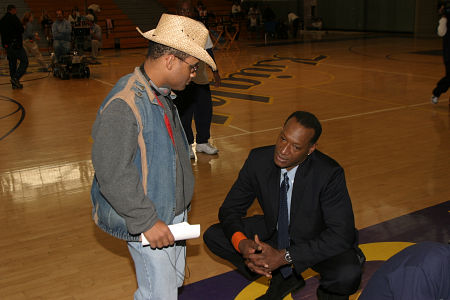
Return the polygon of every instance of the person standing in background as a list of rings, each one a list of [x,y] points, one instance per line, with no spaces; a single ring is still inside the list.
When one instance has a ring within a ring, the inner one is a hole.
[[[206,63],[200,62],[196,77],[192,81],[183,91],[177,92],[177,97],[176,104],[180,112],[181,121],[190,146],[190,156],[193,160],[195,156],[192,145],[194,141],[194,136],[192,128],[192,119],[194,118],[196,130],[196,151],[205,153],[211,155],[217,154],[219,150],[208,142],[210,135],[210,128],[212,120],[212,100]],[[184,1],[179,10],[179,14],[187,17],[191,17],[193,12],[193,8],[190,1]],[[209,55],[214,59],[212,39],[208,36],[207,42],[205,48]],[[212,71],[214,78],[214,86],[219,88],[221,81],[218,69]]]
[[[25,32],[21,22],[17,16],[16,6],[11,4],[7,6],[7,11],[4,17],[0,21],[0,33],[2,41],[2,46],[6,49],[8,62],[9,62],[10,79],[13,89],[22,89],[23,85],[20,83],[20,79],[26,72],[28,65],[28,58],[23,45],[22,34]],[[17,68],[17,59],[20,63]]]
[[[95,23],[94,18],[93,16],[89,15],[85,18],[88,20],[90,28],[91,43],[91,47],[92,51],[91,52],[92,60],[93,58],[92,63],[97,64],[99,64],[98,60],[97,62],[97,57],[102,44],[102,32],[101,27],[97,24]]]
[[[69,15],[67,20],[71,23],[72,26],[74,26],[79,23],[80,18],[80,14],[77,7],[73,8],[70,15]]]
[[[40,66],[40,71],[44,72],[48,71],[48,66],[45,62],[42,55],[39,50],[39,48],[36,41],[40,39],[38,32],[34,30],[33,22],[34,18],[31,12],[26,12],[23,17],[22,22],[24,29],[23,42],[23,46],[28,56],[34,56],[38,62]]]
[[[288,22],[292,31],[292,37],[295,38],[297,37],[297,35],[299,24],[300,19],[295,13],[291,12],[288,15]]]
[[[438,12],[441,17],[439,23],[437,30],[437,34],[442,37],[443,43],[443,57],[445,68],[445,75],[437,84],[432,93],[431,101],[433,104],[437,104],[439,100],[440,95],[446,92],[450,86],[450,36],[448,32],[448,16],[450,11],[450,7],[446,7],[445,3],[441,2],[438,5]]]
[[[56,12],[56,21],[52,24],[53,45],[56,58],[58,61],[63,55],[67,55],[70,51],[71,47],[71,36],[72,28],[70,22],[64,18],[64,12],[59,8]]]

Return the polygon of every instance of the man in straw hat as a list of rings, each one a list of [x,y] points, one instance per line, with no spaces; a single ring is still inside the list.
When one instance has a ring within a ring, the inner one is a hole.
[[[127,241],[129,250],[135,263],[138,288],[134,295],[134,299],[177,299],[177,288],[183,284],[185,261],[185,245],[175,241],[168,225],[186,221],[194,186],[194,179],[190,163],[188,144],[175,106],[172,101],[175,96],[170,90],[183,90],[196,74],[199,62],[203,61],[216,70],[215,64],[204,48],[207,39],[208,31],[201,23],[186,17],[162,14],[156,29],[143,33],[138,29],[141,34],[150,41],[147,58],[141,66],[119,80],[101,105],[92,132],[93,139],[92,160],[95,171],[91,194],[93,205],[93,219],[100,228],[116,237]],[[140,242],[142,233],[151,245],[144,247]]]

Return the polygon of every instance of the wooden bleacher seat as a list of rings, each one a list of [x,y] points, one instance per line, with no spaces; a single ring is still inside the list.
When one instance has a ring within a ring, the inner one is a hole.
[[[120,48],[130,48],[145,47],[148,45],[148,41],[141,37],[141,35],[135,30],[136,26],[116,5],[113,0],[96,0],[95,3],[99,4],[101,8],[101,12],[97,14],[98,19],[97,23],[102,29],[102,49],[115,48],[117,44],[117,40],[119,38]],[[56,9],[63,9],[66,15],[69,15],[74,6],[73,1],[55,3],[53,0],[26,0],[26,2],[36,19],[39,19],[43,10],[47,10],[52,19],[55,20],[55,13]],[[114,31],[108,30],[107,23],[107,19],[110,19],[114,24]],[[84,7],[78,6],[79,11],[83,14],[84,10]]]
[[[136,30],[136,26],[132,21],[116,4],[113,0],[96,0],[91,2],[100,5],[101,11],[97,16],[98,18],[97,23],[102,29],[102,49],[115,48],[118,40],[120,44],[120,48],[128,48],[147,47],[148,41],[139,34]],[[56,9],[63,9],[67,15],[71,12],[72,8],[77,5],[80,12],[84,13],[84,2],[78,1],[55,2],[54,0],[25,0],[31,11],[37,20],[39,19],[43,10],[47,10],[52,19],[55,19],[55,13]],[[220,15],[230,15],[231,11],[231,2],[227,0],[218,0],[216,1],[204,2],[209,13]],[[165,7],[167,12],[172,14],[176,13],[179,0],[159,0],[159,3]],[[223,29],[222,33],[229,43],[227,46],[228,50],[234,43],[236,34],[233,39],[233,34]],[[107,23],[108,18],[114,23],[114,30],[108,30]]]

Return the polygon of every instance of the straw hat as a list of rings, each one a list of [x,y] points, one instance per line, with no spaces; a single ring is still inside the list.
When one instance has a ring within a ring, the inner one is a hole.
[[[182,16],[166,14],[163,13],[155,29],[143,33],[139,28],[136,28],[140,34],[149,40],[168,46],[190,55],[208,64],[214,70],[216,70],[216,65],[214,61],[205,49],[207,39],[209,32],[203,24],[192,19]]]

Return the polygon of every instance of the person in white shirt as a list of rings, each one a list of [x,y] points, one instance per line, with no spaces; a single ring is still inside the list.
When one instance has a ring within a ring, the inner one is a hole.
[[[234,2],[233,0],[233,6],[232,4],[231,12],[234,18],[238,18],[241,17],[242,12],[240,2],[239,0],[235,0]]]
[[[97,63],[96,59],[97,57],[102,44],[102,32],[101,27],[97,24],[95,22],[93,16],[88,15],[86,18],[88,21],[90,26],[91,42],[91,46],[92,50],[91,55],[94,60],[95,61],[92,62]]]
[[[195,155],[191,145],[194,143],[194,136],[192,128],[192,119],[194,119],[196,131],[195,142],[196,140],[196,152],[202,152],[211,155],[217,154],[219,150],[208,142],[210,137],[210,128],[212,120],[212,101],[208,75],[206,63],[200,62],[196,77],[192,79],[191,83],[182,91],[177,92],[176,104],[179,111],[182,124],[189,144],[190,158],[195,160]],[[179,10],[179,14],[188,17],[192,15],[193,9],[190,1],[184,1]],[[212,50],[213,46],[212,39],[208,36],[205,48],[209,55],[214,59],[214,55]],[[219,87],[221,80],[218,70],[211,70],[213,74],[215,87]]]
[[[297,37],[298,28],[300,19],[295,13],[291,12],[288,15],[288,20],[290,27],[292,31],[292,37],[295,38]]]

